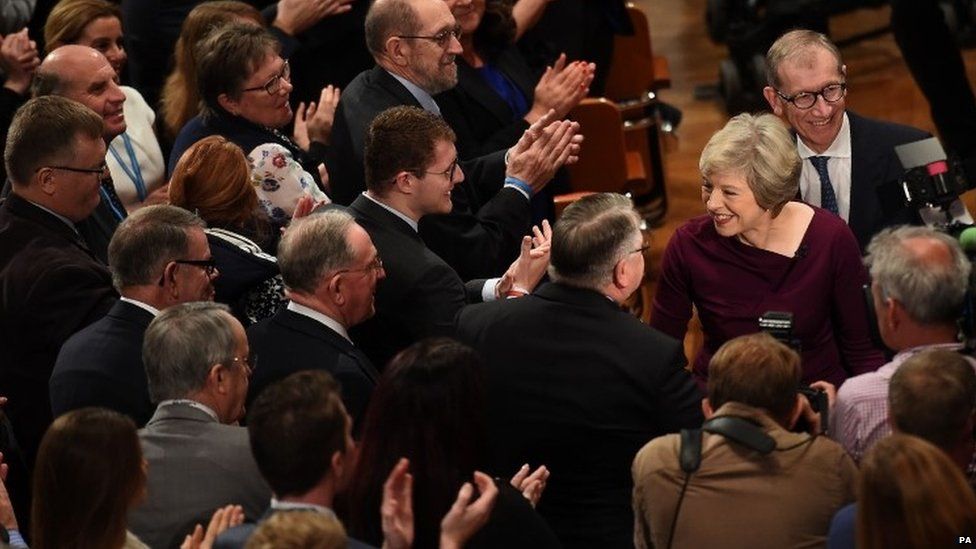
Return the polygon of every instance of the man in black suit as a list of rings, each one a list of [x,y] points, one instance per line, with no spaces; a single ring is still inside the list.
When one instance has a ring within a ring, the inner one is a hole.
[[[768,85],[764,89],[764,95],[774,113],[784,119],[796,133],[798,150],[803,163],[800,181],[800,195],[804,201],[831,211],[847,221],[863,251],[873,235],[886,226],[921,223],[917,212],[905,206],[898,188],[892,184],[905,172],[894,151],[895,146],[924,139],[930,135],[916,128],[865,118],[845,110],[846,86],[846,68],[835,45],[823,34],[807,30],[795,30],[784,34],[770,47],[766,58]]]
[[[366,187],[364,179],[364,140],[370,123],[382,111],[401,104],[418,107],[439,115],[441,111],[432,96],[457,84],[455,58],[461,51],[455,20],[444,0],[378,0],[372,4],[366,18],[366,41],[377,65],[356,77],[344,91],[336,112],[327,164],[333,185],[334,198],[337,203],[350,204]],[[465,278],[490,276],[503,269],[517,256],[521,239],[530,227],[529,199],[549,182],[556,169],[572,158],[553,158],[553,165],[530,178],[512,169],[527,149],[517,146],[507,152],[501,151],[460,163],[468,179],[453,190],[453,211],[430,217],[421,224],[420,233],[427,245]],[[536,138],[551,120],[548,115],[527,131],[523,140]]]
[[[418,234],[418,224],[424,216],[451,211],[452,189],[466,177],[457,162],[453,132],[440,117],[418,108],[401,106],[387,110],[374,120],[366,139],[366,167],[368,191],[357,198],[350,207],[350,212],[368,233],[383,259],[386,278],[379,286],[376,296],[376,315],[353,330],[353,338],[381,369],[399,351],[424,337],[452,335],[455,314],[467,303],[494,299],[512,290],[529,292],[542,276],[548,254],[534,259],[529,254],[530,240],[523,239],[522,254],[501,279],[473,280],[466,285],[452,267],[425,245]],[[563,134],[547,137],[552,141],[567,142],[571,129],[567,121],[557,126]]]
[[[314,369],[327,371],[340,382],[345,406],[357,423],[361,421],[378,376],[373,364],[350,340],[347,330],[373,315],[376,284],[385,276],[383,263],[367,233],[344,211],[333,209],[293,222],[278,246],[278,262],[290,301],[287,308],[249,328],[248,335],[252,350],[260,356],[260,366],[252,376],[248,401],[252,401],[268,386],[295,372]]]
[[[550,282],[525,298],[471,306],[459,312],[457,337],[482,352],[487,361],[489,435],[493,472],[501,473],[526,463],[546,465],[553,473],[538,507],[566,547],[633,547],[630,465],[636,451],[651,438],[701,424],[700,393],[686,370],[682,344],[645,325],[620,306],[641,284],[644,274],[644,250],[639,217],[627,198],[618,194],[599,194],[583,198],[565,210],[552,233]]]
[[[69,336],[104,315],[116,300],[109,271],[95,257],[77,232],[74,223],[88,217],[99,202],[99,180],[106,171],[101,117],[82,105],[60,97],[47,97],[30,100],[16,114],[10,128],[4,158],[13,189],[0,208],[0,348],[0,393],[10,398],[5,410],[30,464],[43,433],[51,421],[48,382],[59,348]]]
[[[52,413],[56,417],[71,410],[88,406],[101,406],[123,413],[142,427],[156,410],[150,399],[142,355],[143,334],[153,318],[166,308],[183,302],[212,300],[214,293],[213,281],[217,276],[204,228],[206,224],[196,215],[175,206],[145,206],[121,223],[113,237],[108,250],[114,286],[122,296],[106,316],[72,336],[61,349],[49,383]]]

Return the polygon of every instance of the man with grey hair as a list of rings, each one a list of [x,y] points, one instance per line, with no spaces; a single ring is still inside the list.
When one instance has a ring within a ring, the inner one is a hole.
[[[147,425],[139,431],[144,457],[148,464],[146,499],[129,512],[128,528],[150,547],[176,547],[198,522],[209,516],[216,508],[232,504],[240,504],[249,520],[257,520],[268,506],[271,495],[252,458],[247,430],[236,423],[244,416],[244,403],[253,364],[244,328],[224,305],[207,302],[193,302],[170,307],[156,317],[145,332],[143,355],[151,398],[158,408]]]
[[[701,395],[686,369],[682,344],[651,328],[621,308],[625,300],[639,288],[644,276],[644,245],[638,216],[626,196],[606,193],[584,197],[566,209],[553,229],[549,283],[523,298],[476,305],[463,309],[458,318],[458,337],[484,354],[487,360],[488,412],[492,470],[498,474],[527,463],[544,464],[554,472],[538,508],[566,547],[632,547],[633,518],[630,505],[630,463],[638,449],[651,438],[702,424]]]
[[[414,106],[440,116],[440,109],[432,96],[454,87],[458,81],[455,57],[463,51],[459,41],[459,26],[444,0],[377,0],[371,4],[366,20],[366,41],[377,66],[360,74],[346,88],[336,110],[327,165],[332,180],[333,198],[338,204],[349,205],[366,189],[364,166],[366,136],[371,123],[382,112],[395,106]],[[548,113],[531,126],[513,148],[472,159],[458,159],[466,179],[452,191],[453,209],[441,215],[432,215],[420,224],[420,234],[429,248],[448,263],[464,279],[492,276],[506,267],[518,255],[521,238],[530,228],[531,214],[529,201],[533,195],[546,186],[561,165],[575,161],[575,154],[563,154],[578,149],[578,141],[549,139],[559,124]]]
[[[263,389],[297,371],[316,369],[328,371],[341,385],[344,404],[358,426],[379,376],[371,361],[352,343],[347,330],[373,315],[377,282],[385,277],[382,261],[367,232],[345,211],[331,209],[293,222],[279,243],[277,259],[290,301],[286,308],[249,328],[248,336],[252,349],[263,359],[250,384],[249,401],[257,397]]]
[[[766,53],[766,68],[768,84],[762,91],[772,111],[796,132],[798,153],[803,161],[800,183],[800,195],[805,202],[829,210],[847,222],[863,250],[873,235],[886,226],[920,222],[917,213],[904,205],[899,189],[887,184],[896,180],[904,171],[894,151],[895,146],[920,140],[931,136],[915,128],[862,117],[846,109],[847,81],[846,70],[837,47],[823,34],[808,30],[793,30],[778,38]]]
[[[129,416],[140,426],[145,425],[154,411],[149,395],[142,359],[143,335],[152,319],[168,307],[185,302],[212,300],[214,293],[213,280],[218,276],[204,231],[205,223],[195,214],[172,205],[146,206],[122,222],[113,237],[108,250],[114,286],[122,296],[106,316],[72,336],[61,349],[49,383],[52,413],[56,417],[71,410],[88,406],[106,407]]]
[[[879,334],[885,345],[897,353],[892,360],[875,371],[850,378],[840,387],[830,418],[832,436],[858,461],[873,444],[891,432],[888,416],[889,381],[907,359],[924,350],[937,349],[957,350],[961,348],[956,321],[961,315],[970,274],[971,265],[955,239],[929,228],[903,226],[883,230],[871,240],[865,261],[869,268],[872,281],[871,290]]]
[[[12,421],[15,433],[30,465],[42,435],[52,420],[48,392],[48,382],[60,347],[72,334],[104,316],[117,300],[108,269],[97,259],[78,233],[76,223],[88,217],[99,202],[99,180],[104,172],[105,145],[101,138],[103,120],[85,106],[64,98],[47,97],[30,100],[15,115],[8,134],[4,156],[13,191],[0,206],[0,320],[0,393],[11,399],[4,411]]]

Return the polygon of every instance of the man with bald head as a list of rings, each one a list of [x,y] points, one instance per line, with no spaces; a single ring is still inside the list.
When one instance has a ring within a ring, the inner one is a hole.
[[[346,88],[337,108],[327,164],[332,182],[334,201],[349,205],[366,189],[364,166],[364,146],[367,129],[378,114],[394,106],[414,106],[440,116],[440,109],[432,96],[455,87],[458,78],[455,58],[462,52],[457,22],[444,0],[377,0],[370,6],[365,25],[367,45],[376,63],[375,67],[360,74]],[[557,168],[573,159],[563,150],[577,147],[576,142],[558,146],[546,138],[553,130],[551,116],[545,116],[530,128],[514,148],[458,163],[466,177],[452,192],[453,207],[450,213],[427,216],[420,224],[419,232],[426,245],[454,269],[464,279],[494,276],[517,257],[522,237],[529,229],[531,218],[529,200],[550,181]]]
[[[0,303],[0,393],[11,399],[5,410],[30,463],[45,429],[52,419],[47,385],[60,347],[69,336],[105,315],[116,300],[109,271],[98,261],[79,234],[75,224],[89,217],[99,202],[99,183],[106,170],[102,118],[85,106],[60,97],[43,97],[29,100],[16,114],[10,127],[4,155],[7,171],[12,182],[12,191],[0,208]]]
[[[117,75],[104,55],[90,47],[77,45],[66,45],[56,49],[47,56],[38,69],[34,79],[32,90],[35,97],[55,95],[74,100],[92,109],[103,118],[103,139],[106,145],[127,129],[123,111],[125,97],[117,82]],[[91,249],[103,262],[107,263],[109,241],[120,221],[126,217],[126,211],[116,193],[110,176],[103,180],[99,193],[102,200],[91,217],[78,223],[78,229]]]
[[[893,360],[875,371],[850,378],[840,387],[833,412],[830,416],[832,437],[843,445],[857,462],[875,442],[892,432],[888,419],[888,383],[906,360],[924,350],[939,349],[958,350],[962,347],[957,338],[957,319],[961,316],[971,269],[971,265],[955,239],[929,228],[903,226],[883,230],[874,237],[868,247],[867,263],[872,281],[872,292],[879,333],[885,345],[897,352]]]

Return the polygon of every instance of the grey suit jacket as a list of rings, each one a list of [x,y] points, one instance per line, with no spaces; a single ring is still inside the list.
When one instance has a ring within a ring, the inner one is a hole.
[[[251,454],[247,430],[243,427],[221,424],[201,410],[181,404],[159,407],[146,426],[139,431],[144,456],[148,463],[147,496],[145,501],[129,512],[129,529],[152,548],[170,547],[173,541],[182,539],[191,529],[194,521],[206,523],[209,514],[218,507],[230,504],[241,504],[249,520],[257,520],[270,504],[271,492],[259,472]]]

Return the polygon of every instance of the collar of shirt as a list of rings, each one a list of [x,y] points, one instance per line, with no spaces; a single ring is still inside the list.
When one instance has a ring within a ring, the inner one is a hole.
[[[331,518],[336,519],[336,516],[332,509],[324,506],[310,503],[282,501],[272,498],[270,507],[275,510],[289,510],[293,511],[306,510],[314,511],[326,515]]]
[[[157,407],[161,408],[165,406],[174,406],[179,405],[188,406],[199,410],[205,413],[215,421],[221,423],[215,411],[200,402],[189,399],[168,399],[160,402]]]
[[[349,337],[346,329],[341,323],[325,314],[290,300],[287,306],[288,310],[312,319],[322,324],[333,331],[337,333],[351,343],[353,342]]]
[[[424,109],[440,116],[441,112],[438,105],[429,93],[410,81],[387,70],[387,72],[403,85],[420,104]]]
[[[817,153],[810,149],[798,136],[797,140],[799,157],[804,160],[813,156],[824,156],[832,158],[851,158],[851,149],[850,128],[848,116],[845,111],[843,115],[841,128],[831,145],[822,153]]]
[[[121,295],[120,300],[138,307],[152,314],[154,317],[159,315],[160,311],[154,307],[150,305],[140,301],[130,298]]]
[[[33,205],[54,216],[69,226],[74,233],[80,234],[77,228],[73,222],[69,219],[62,215],[57,213],[46,207],[33,201],[26,200]]]
[[[419,224],[406,215],[399,211],[373,197],[368,191],[364,191],[363,195],[368,199],[375,203],[404,221],[417,233]]]

